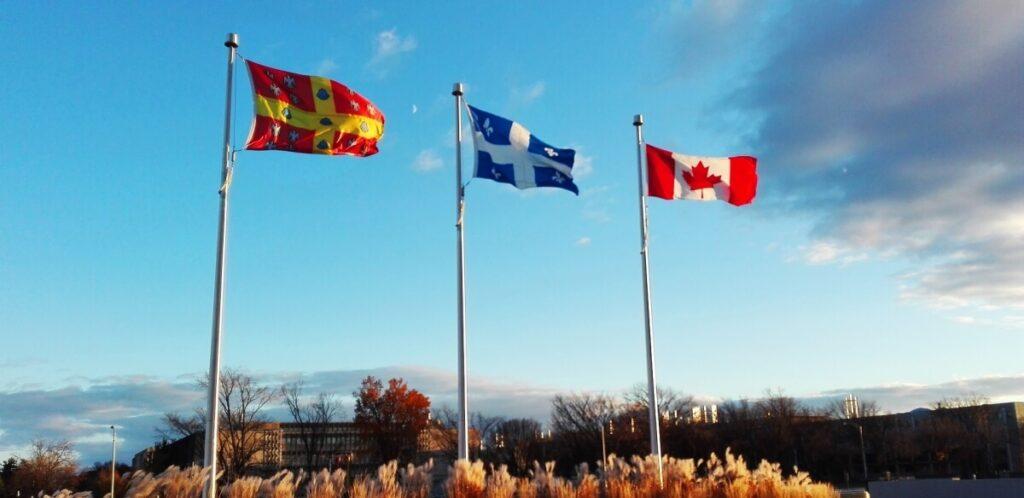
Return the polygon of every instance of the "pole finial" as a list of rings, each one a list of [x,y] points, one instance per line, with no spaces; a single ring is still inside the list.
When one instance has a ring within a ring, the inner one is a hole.
[[[223,43],[227,47],[234,48],[238,48],[239,44],[239,37],[237,33],[228,33],[227,40]]]
[[[633,125],[636,126],[640,126],[644,124],[643,114],[636,114],[634,117]]]
[[[463,84],[460,82],[453,84],[453,88],[452,95],[456,96],[460,96],[463,95]]]

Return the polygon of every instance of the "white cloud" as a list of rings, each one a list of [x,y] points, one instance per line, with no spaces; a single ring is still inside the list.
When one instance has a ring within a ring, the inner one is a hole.
[[[849,394],[854,394],[864,401],[869,400],[876,401],[883,410],[891,412],[901,412],[929,406],[933,402],[947,398],[980,395],[988,398],[993,402],[1017,401],[1024,400],[1024,374],[992,376],[962,379],[934,384],[896,383],[878,386],[855,387],[831,390],[804,396],[805,401],[825,397],[837,397]]]
[[[598,223],[607,223],[612,220],[611,209],[615,202],[614,198],[610,197],[611,189],[607,186],[597,186],[581,190],[580,196],[582,203],[582,209],[581,213],[584,219]]]
[[[329,74],[336,70],[339,66],[337,64],[334,60],[330,58],[326,58],[319,63],[316,70],[316,75],[322,75]]]
[[[588,247],[591,243],[591,238],[589,237],[584,236],[576,240],[575,245],[579,247]]]
[[[531,103],[539,98],[544,94],[546,87],[545,83],[543,81],[539,81],[524,87],[514,87],[512,90],[512,98],[514,102],[521,105],[525,105]]]
[[[397,31],[397,27],[392,29],[379,32],[375,40],[374,52],[370,60],[369,65],[377,70],[380,75],[386,72],[387,66],[396,58],[401,54],[414,51],[417,47],[417,40],[411,35],[402,36]]]
[[[437,170],[443,167],[443,162],[439,155],[432,149],[425,149],[420,152],[413,161],[412,170],[423,173]]]
[[[1005,309],[1024,306],[1024,142],[1024,117],[1019,92],[1024,86],[1024,11],[1012,0],[965,4],[954,2],[921,3],[868,0],[843,4],[799,3],[781,15],[767,16],[760,9],[715,11],[702,3],[684,12],[686,16],[703,15],[711,31],[740,23],[753,26],[769,24],[761,33],[770,54],[727,100],[742,114],[759,116],[752,146],[772,180],[765,183],[760,205],[789,213],[794,209],[813,214],[819,221],[811,235],[820,242],[809,247],[806,260],[817,265],[867,253],[903,257],[917,268],[899,278],[903,298],[941,306],[994,305]],[[775,36],[783,28],[787,36]]]
[[[573,178],[576,180],[584,178],[592,174],[594,169],[593,164],[594,157],[589,155],[585,155],[579,147],[573,147],[576,151],[574,163],[572,170]]]
[[[144,376],[83,379],[63,387],[0,391],[0,420],[4,424],[0,436],[0,460],[16,454],[22,455],[32,440],[37,438],[66,439],[74,443],[82,464],[109,459],[109,425],[116,425],[122,444],[119,452],[123,461],[129,460],[133,454],[154,443],[156,439],[154,428],[159,426],[162,414],[168,412],[190,412],[204,403],[205,393],[189,378],[170,380]],[[320,371],[305,375],[294,373],[254,373],[258,382],[273,387],[302,378],[309,393],[334,393],[343,403],[343,416],[347,416],[352,408],[351,393],[357,390],[361,380],[369,375],[384,378],[400,377],[430,397],[433,406],[455,406],[457,397],[457,379],[453,372],[421,367],[389,367],[365,370]],[[530,417],[546,420],[550,399],[558,390],[476,376],[470,379],[470,389],[473,394],[473,410],[512,417]],[[286,420],[288,416],[282,406],[269,407],[268,414],[273,419]]]
[[[415,104],[414,103],[411,107],[411,112],[412,114],[416,114],[417,113],[419,109],[417,105]]]
[[[187,375],[173,380],[144,376],[128,376],[80,380],[62,387],[0,391],[0,421],[4,422],[0,435],[0,459],[24,451],[33,438],[66,438],[75,443],[82,463],[104,460],[109,451],[108,426],[117,425],[123,444],[119,452],[126,459],[155,441],[154,427],[159,426],[161,414],[170,411],[187,412],[202,405],[205,393]],[[864,400],[874,400],[886,411],[907,411],[944,398],[978,394],[999,401],[1024,400],[1024,374],[961,379],[933,384],[893,383],[877,386],[848,387],[798,395],[800,399],[812,403],[852,393]],[[258,382],[273,387],[302,378],[308,392],[335,394],[343,403],[343,413],[347,416],[352,408],[351,393],[357,389],[361,380],[369,375],[382,378],[402,377],[411,386],[429,396],[433,407],[455,406],[457,398],[457,379],[453,371],[422,367],[397,366],[375,369],[319,371],[306,374],[291,372],[253,373]],[[549,418],[551,397],[568,390],[476,376],[469,379],[474,411],[509,417],[530,417],[543,421]],[[269,408],[270,418],[286,420],[288,415],[281,406]]]
[[[800,248],[801,255],[801,259],[808,264],[815,266],[836,263],[844,266],[867,258],[866,253],[857,253],[835,241],[823,240],[818,240],[809,245]]]

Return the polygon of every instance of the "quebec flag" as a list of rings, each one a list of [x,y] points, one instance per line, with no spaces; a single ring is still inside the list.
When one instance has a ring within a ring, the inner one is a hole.
[[[512,185],[519,189],[539,187],[554,187],[568,190],[578,195],[579,191],[572,179],[572,170],[575,154],[573,149],[555,148],[539,139],[518,123],[468,105],[470,111],[474,142],[477,154],[474,176]]]

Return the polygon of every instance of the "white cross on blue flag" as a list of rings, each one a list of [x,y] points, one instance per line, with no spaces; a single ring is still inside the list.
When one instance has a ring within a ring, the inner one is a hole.
[[[575,154],[574,150],[553,147],[539,139],[518,123],[468,105],[470,111],[474,142],[477,154],[474,176],[512,185],[519,189],[539,187],[557,187],[579,194],[578,188],[572,181],[572,170]]]

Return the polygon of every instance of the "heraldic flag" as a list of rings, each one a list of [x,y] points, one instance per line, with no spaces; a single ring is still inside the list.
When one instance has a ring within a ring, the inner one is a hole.
[[[344,154],[364,157],[378,153],[377,143],[383,134],[385,117],[370,101],[341,83],[323,77],[304,75],[276,69],[246,60],[253,87],[255,116],[245,149],[256,150],[276,150],[333,155]]]
[[[578,195],[579,191],[572,178],[575,153],[573,149],[556,148],[542,141],[520,124],[468,105],[470,111],[474,142],[477,154],[474,176],[512,185],[519,189],[539,187],[554,187],[568,190]]]
[[[757,158],[749,156],[716,157],[688,156],[647,145],[646,150],[648,174],[648,195],[665,199],[706,200],[723,200],[738,207],[752,202],[756,194],[758,177],[756,172]]]

